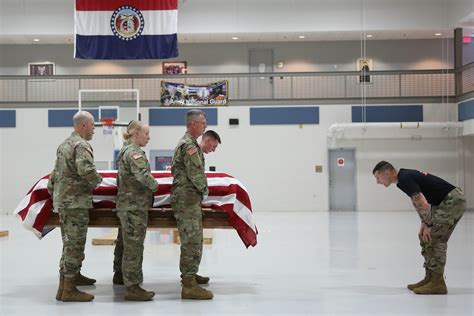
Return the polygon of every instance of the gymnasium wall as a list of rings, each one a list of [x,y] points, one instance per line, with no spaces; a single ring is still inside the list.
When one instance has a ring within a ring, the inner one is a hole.
[[[463,138],[464,144],[464,157],[465,179],[465,191],[467,198],[467,205],[469,209],[474,210],[474,137],[473,135],[467,136]]]
[[[274,62],[281,61],[285,64],[281,69],[270,69],[266,71],[287,72],[346,71],[356,71],[356,59],[361,56],[361,41],[328,41],[320,42],[227,43],[179,44],[180,57],[175,60],[187,61],[188,73],[247,73],[249,69],[249,49],[273,49],[274,57]],[[91,75],[114,74],[161,74],[161,60],[113,61],[103,61],[77,60],[73,58],[73,45],[0,45],[0,74],[7,75],[28,75],[28,63],[46,61],[55,62],[57,75]],[[424,39],[422,40],[372,40],[366,42],[366,57],[373,59],[373,70],[413,70],[453,68],[453,54],[446,54],[446,51],[453,52],[452,39]]]
[[[352,105],[315,105],[319,110],[319,124],[250,125],[250,106],[243,106],[218,108],[218,125],[207,127],[219,132],[223,142],[215,152],[206,156],[206,166],[216,166],[217,170],[229,173],[242,181],[249,191],[255,211],[328,211],[328,178],[327,155],[328,147],[327,130],[332,123],[351,122]],[[371,172],[375,163],[383,159],[389,160],[399,167],[424,169],[462,187],[466,179],[470,206],[473,206],[473,161],[474,143],[472,138],[457,138],[411,140],[407,139],[338,141],[337,146],[355,148],[357,160],[357,198],[359,210],[412,210],[409,199],[395,187],[385,188],[376,184]],[[48,127],[48,109],[16,109],[16,128],[0,128],[1,151],[0,168],[2,175],[0,179],[1,198],[0,211],[11,214],[21,199],[38,178],[50,172],[53,167],[56,148],[70,133],[73,128],[63,127]],[[185,130],[184,126],[151,126],[151,142],[145,150],[158,149],[173,149]],[[442,121],[456,116],[456,105],[424,104],[423,109],[425,121]],[[112,140],[104,137],[98,127],[92,143],[96,160],[111,160],[113,151]],[[240,125],[230,127],[228,118],[238,118]],[[141,111],[144,122],[148,122],[149,109],[145,108]],[[315,165],[323,165],[323,173],[315,173]]]

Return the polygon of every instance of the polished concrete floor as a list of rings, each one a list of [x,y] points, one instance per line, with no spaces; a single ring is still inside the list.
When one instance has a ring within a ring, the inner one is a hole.
[[[209,288],[216,294],[212,301],[181,301],[178,265],[179,259],[179,247],[170,241],[171,235],[149,230],[146,240],[144,262],[145,288],[156,291],[155,300],[148,302],[127,302],[123,300],[123,287],[111,285],[112,272],[113,246],[93,246],[90,239],[106,234],[108,229],[89,229],[83,273],[98,280],[96,286],[81,288],[95,295],[95,301],[88,303],[59,303],[54,298],[57,287],[57,269],[61,246],[60,235],[57,228],[41,241],[22,227],[18,219],[11,216],[0,216],[0,230],[9,229],[10,236],[0,238],[0,315],[228,315],[474,315],[474,212],[465,213],[449,243],[446,276],[449,294],[441,296],[417,296],[405,288],[407,283],[418,280],[423,273],[417,238],[418,220],[415,212],[349,212],[317,213],[287,212],[283,213],[256,213],[255,217],[259,232],[258,246],[246,250],[234,230],[213,230],[213,244],[205,246],[200,273],[211,277]]]

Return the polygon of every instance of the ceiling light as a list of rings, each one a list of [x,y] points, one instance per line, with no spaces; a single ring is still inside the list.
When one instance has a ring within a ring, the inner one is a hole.
[[[232,37],[232,40],[238,40],[240,38],[236,37]]]
[[[441,36],[443,34],[441,33],[436,33],[433,35],[437,36]]]
[[[37,38],[36,38],[32,40],[35,42],[39,42],[41,40]]]
[[[367,34],[366,36],[367,38],[371,38],[374,36],[371,34]]]
[[[299,39],[303,39],[306,37],[303,35],[298,36]]]

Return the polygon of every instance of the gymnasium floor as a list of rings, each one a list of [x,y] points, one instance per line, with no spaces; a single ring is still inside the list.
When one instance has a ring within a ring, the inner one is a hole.
[[[178,265],[179,259],[179,246],[171,242],[171,236],[157,231],[148,231],[145,247],[144,264],[145,288],[157,292],[152,302],[124,302],[123,287],[112,285],[113,246],[91,246],[91,239],[106,234],[109,229],[89,229],[83,273],[98,280],[96,286],[81,288],[95,295],[95,300],[90,303],[69,303],[57,302],[54,297],[57,289],[57,269],[61,246],[59,230],[55,229],[42,240],[38,240],[32,233],[23,229],[18,219],[7,215],[0,215],[0,230],[9,229],[9,236],[0,238],[0,315],[184,315],[432,315],[474,315],[474,212],[467,212],[456,229],[449,243],[446,276],[449,294],[445,296],[418,296],[406,289],[405,285],[422,277],[423,273],[417,238],[418,218],[414,212],[328,212],[308,213],[304,212],[256,213],[255,218],[259,232],[258,246],[246,249],[234,230],[213,230],[213,244],[205,246],[200,273],[212,277],[209,287],[216,295],[212,301],[181,301]]]

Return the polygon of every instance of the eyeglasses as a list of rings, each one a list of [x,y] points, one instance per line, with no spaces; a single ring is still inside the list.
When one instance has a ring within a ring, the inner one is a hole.
[[[194,120],[194,122],[206,125],[208,123],[205,121],[198,121]]]

